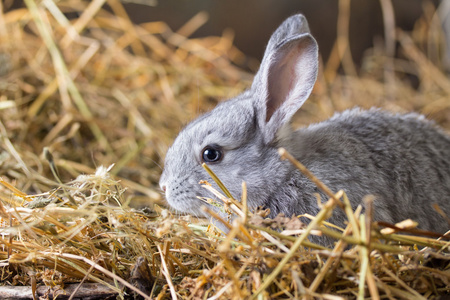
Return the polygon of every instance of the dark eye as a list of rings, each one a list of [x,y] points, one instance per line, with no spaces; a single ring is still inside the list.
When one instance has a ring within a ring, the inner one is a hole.
[[[220,146],[214,145],[209,145],[205,147],[202,152],[202,158],[203,162],[207,163],[211,163],[220,161],[221,160],[223,156],[223,152]]]

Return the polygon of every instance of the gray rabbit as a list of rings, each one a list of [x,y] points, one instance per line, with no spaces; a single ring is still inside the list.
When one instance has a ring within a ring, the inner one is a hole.
[[[205,203],[196,197],[211,197],[210,193],[199,185],[199,181],[210,178],[201,165],[204,161],[215,172],[236,199],[240,199],[242,180],[247,183],[249,208],[261,206],[270,209],[271,218],[282,212],[288,216],[308,213],[314,215],[319,211],[315,194],[320,194],[323,201],[328,199],[319,189],[288,162],[280,159],[276,149],[283,147],[308,168],[335,193],[341,189],[347,193],[354,208],[359,204],[365,195],[371,194],[375,196],[374,219],[393,223],[409,218],[419,222],[420,228],[443,233],[450,229],[447,220],[435,211],[432,205],[436,203],[445,213],[450,214],[450,137],[420,114],[391,114],[378,109],[362,110],[356,108],[336,114],[329,120],[295,131],[291,129],[289,122],[293,115],[309,97],[317,77],[318,67],[318,45],[310,34],[306,19],[301,15],[295,15],[284,21],[271,37],[259,70],[250,89],[236,97],[220,104],[213,110],[197,119],[184,128],[168,151],[160,184],[171,207],[178,211],[198,216],[206,214],[199,208]],[[337,208],[329,221],[342,227],[345,218],[343,212]]]

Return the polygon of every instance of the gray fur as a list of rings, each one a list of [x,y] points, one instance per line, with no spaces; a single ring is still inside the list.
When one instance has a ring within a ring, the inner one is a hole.
[[[277,153],[278,147],[284,147],[308,168],[333,191],[345,190],[355,209],[365,195],[374,194],[375,219],[390,222],[396,222],[409,218],[419,221],[420,228],[445,233],[450,225],[433,209],[432,204],[437,203],[445,213],[450,214],[450,137],[419,114],[393,114],[376,109],[365,110],[353,109],[339,113],[328,120],[293,132],[289,125],[290,119],[309,96],[316,80],[318,65],[318,47],[308,28],[305,18],[300,14],[287,19],[276,31],[270,40],[260,68],[250,89],[237,97],[222,103],[214,109],[191,123],[181,132],[167,153],[165,167],[160,182],[161,187],[166,190],[167,201],[175,210],[199,216],[204,214],[200,208],[203,203],[197,197],[211,197],[210,193],[199,185],[199,181],[210,178],[201,166],[202,148],[214,143],[223,147],[224,155],[222,161],[210,164],[210,168],[218,175],[236,199],[240,199],[242,180],[247,183],[249,207],[254,208],[260,206],[270,208],[272,218],[281,212],[288,216],[308,213],[314,215],[319,211],[315,196],[318,192],[324,200],[328,199],[320,190],[289,163],[280,159]],[[344,214],[337,209],[329,221],[343,227]]]

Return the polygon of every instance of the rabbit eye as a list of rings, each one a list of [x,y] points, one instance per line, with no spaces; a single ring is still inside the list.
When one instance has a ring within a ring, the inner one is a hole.
[[[203,162],[207,163],[211,163],[220,161],[221,160],[223,156],[223,152],[221,148],[219,146],[215,145],[209,145],[204,148],[202,152],[202,158]]]

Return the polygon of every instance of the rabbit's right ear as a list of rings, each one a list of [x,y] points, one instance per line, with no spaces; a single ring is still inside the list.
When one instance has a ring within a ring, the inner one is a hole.
[[[252,87],[257,114],[258,124],[264,135],[264,140],[267,144],[273,141],[279,129],[290,120],[293,115],[308,98],[315,84],[318,70],[318,47],[316,41],[309,33],[308,25],[303,15],[296,15],[287,19],[275,32],[270,39],[259,70],[254,79]]]

